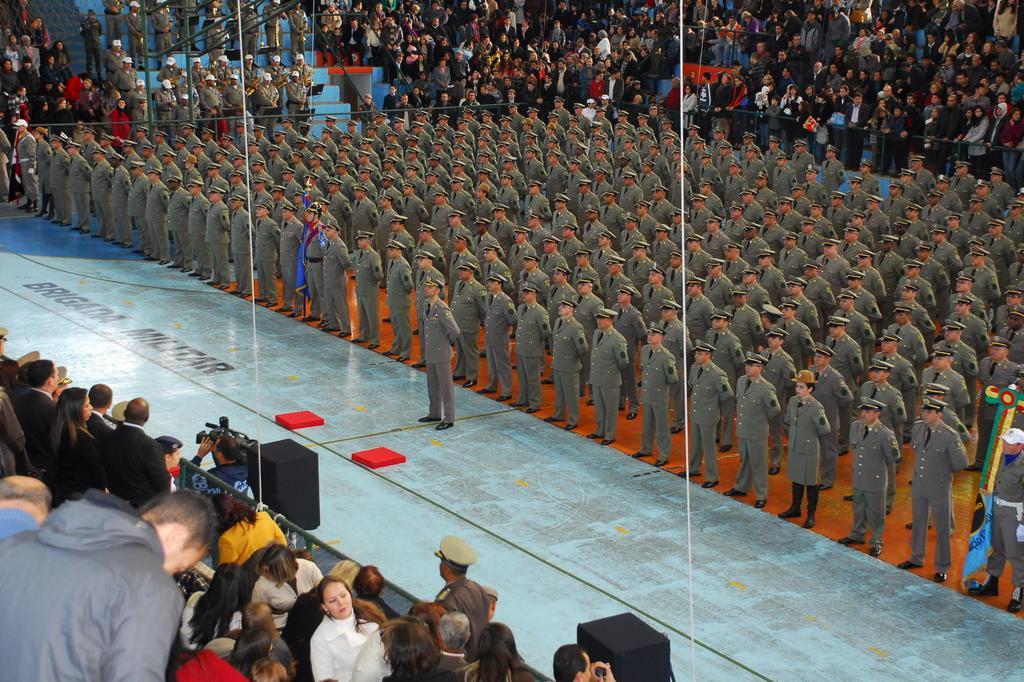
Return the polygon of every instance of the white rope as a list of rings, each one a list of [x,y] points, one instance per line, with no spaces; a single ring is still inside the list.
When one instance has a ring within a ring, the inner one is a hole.
[[[252,292],[251,315],[253,338],[253,348],[256,424],[255,432],[257,464],[257,498],[259,502],[258,509],[264,507],[262,500],[261,429],[263,414],[261,408],[261,388],[258,338],[257,334],[255,281],[252,268],[255,261],[254,230],[252,215],[254,208],[251,204],[252,197],[250,179],[250,157],[248,149],[249,135],[245,64],[241,7],[245,0],[239,0],[236,4],[236,19],[240,52],[239,80],[242,94],[243,120],[246,122],[242,153],[244,157],[246,171],[243,176],[246,188],[246,202],[248,206],[250,262],[248,272],[242,275],[250,279]],[[261,288],[266,283],[260,281]]]

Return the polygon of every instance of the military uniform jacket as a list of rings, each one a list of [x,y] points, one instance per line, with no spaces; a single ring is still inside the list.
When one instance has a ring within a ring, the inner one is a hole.
[[[567,319],[557,318],[552,329],[552,371],[577,372],[582,368],[582,358],[586,357],[589,351],[584,328],[575,318],[571,317]]]
[[[386,280],[386,300],[389,310],[408,310],[410,306],[409,295],[414,289],[411,267],[405,257],[399,256],[388,261]]]
[[[424,342],[424,361],[429,364],[434,363],[450,364],[452,353],[452,347],[457,341],[461,332],[447,304],[439,298],[436,302],[425,301],[421,309],[422,331]]]
[[[919,420],[912,427],[911,445],[915,453],[914,472],[911,490],[913,497],[923,497],[943,499],[949,499],[953,474],[966,468],[968,461],[966,450],[958,434],[942,421],[931,427]]]
[[[954,345],[949,344],[947,341],[943,340],[935,344],[935,348],[947,350],[953,354],[951,368],[966,379],[973,379],[977,377],[979,372],[979,367],[976,354],[974,350],[961,340]]]
[[[933,365],[923,370],[921,382],[922,387],[932,383],[939,384],[948,387],[947,399],[950,406],[959,413],[971,402],[972,398],[968,392],[964,378],[954,370],[950,369],[940,373]]]
[[[726,309],[734,314],[730,326],[730,328],[740,341],[744,351],[751,351],[760,343],[764,330],[758,313],[749,305],[735,307],[730,305]]]
[[[347,297],[347,290],[348,272],[352,265],[346,244],[342,239],[337,238],[328,241],[323,258],[323,271],[324,285],[333,287],[340,290],[341,295]]]
[[[779,327],[787,332],[782,346],[791,357],[800,359],[800,364],[802,369],[805,360],[813,354],[814,342],[810,329],[804,323],[797,319],[782,320],[778,323]]]
[[[486,312],[486,291],[483,285],[475,279],[472,278],[468,281],[457,280],[450,288],[450,306],[454,318],[461,330],[468,331],[478,329],[483,322]]]
[[[862,384],[859,389],[859,396],[861,400],[872,399],[882,403],[885,407],[880,412],[880,422],[890,428],[894,429],[906,422],[906,413],[905,404],[899,390],[889,382],[881,384],[868,381]]]
[[[853,399],[853,395],[840,373],[834,368],[830,366],[821,372],[815,371],[817,378],[817,383],[814,390],[814,397],[821,404],[830,423],[838,427],[839,422],[840,410],[850,405]]]
[[[825,344],[835,353],[831,362],[831,367],[840,373],[848,385],[855,387],[859,385],[864,372],[863,361],[859,344],[847,334],[839,338],[829,338]]]
[[[531,304],[520,304],[517,311],[517,323],[515,334],[517,355],[524,357],[543,357],[544,353],[545,340],[549,338],[551,333],[547,311],[537,303]]]
[[[990,357],[985,357],[980,361],[978,377],[980,383],[979,392],[979,415],[985,415],[992,416],[995,412],[995,405],[990,404],[985,398],[985,391],[988,386],[994,386],[1000,390],[1015,382],[1016,378],[1017,365],[1008,359],[997,363]]]
[[[174,231],[185,231],[189,229],[189,216],[191,203],[193,198],[191,194],[180,187],[169,196],[167,209],[169,228]]]
[[[614,329],[620,333],[626,341],[628,353],[631,360],[635,358],[638,346],[646,336],[646,326],[640,313],[634,306],[617,304],[613,308],[617,313],[614,323]]]
[[[112,189],[112,184],[114,169],[107,161],[103,160],[92,170],[90,178],[91,189],[93,194],[98,200],[102,200],[109,196]]]
[[[486,294],[484,323],[485,333],[485,343],[489,345],[503,346],[508,344],[508,327],[515,325],[518,320],[514,304],[507,294],[503,292],[496,296],[490,293]]]
[[[122,165],[113,170],[111,177],[111,191],[112,205],[116,208],[123,212],[127,210],[128,199],[131,188],[132,179],[130,173]]]
[[[1024,502],[1024,457],[1018,456],[1012,463],[1003,462],[996,475],[994,493],[997,498],[1009,502]]]
[[[71,158],[65,149],[54,150],[49,166],[49,184],[51,189],[56,190],[62,190],[67,189],[71,166]]]
[[[900,340],[897,347],[897,352],[915,367],[922,366],[928,357],[924,340],[920,331],[911,324],[900,327],[894,323],[886,329],[886,333],[897,336]]]
[[[671,352],[662,346],[656,349],[649,345],[645,345],[640,352],[640,361],[642,381],[642,387],[640,399],[643,404],[664,405],[668,403],[670,387],[679,382],[675,358]]]
[[[86,193],[90,192],[91,184],[92,169],[87,160],[80,154],[76,154],[71,162],[69,172],[69,188],[72,193]]]
[[[725,371],[730,380],[731,384],[735,385],[738,376],[742,371],[744,360],[744,353],[740,341],[729,328],[722,331],[709,330],[703,340],[713,346],[712,361],[719,367]]]
[[[900,449],[892,430],[880,422],[869,428],[859,422],[854,422],[850,427],[849,442],[853,454],[852,477],[853,489],[865,492],[882,493],[887,490],[889,466],[900,460]]]
[[[375,295],[384,277],[380,256],[372,248],[358,249],[352,256],[352,266],[355,270],[356,286],[356,293],[360,295]]]
[[[591,363],[590,384],[596,387],[609,388],[616,388],[621,386],[622,380],[621,371],[627,367],[629,362],[626,340],[616,329],[612,328],[607,330],[598,329],[594,332],[591,357]]]
[[[830,433],[832,428],[822,404],[812,396],[805,398],[794,396],[789,400],[783,419],[788,431],[788,475],[793,482],[812,486],[817,483],[820,454],[820,438]]]
[[[781,408],[774,387],[762,377],[752,381],[748,376],[742,376],[737,380],[735,393],[736,397],[736,402],[737,425],[736,434],[738,438],[750,440],[766,440],[769,435],[769,420],[780,414]]]
[[[721,417],[721,406],[734,398],[732,386],[726,372],[712,361],[705,365],[694,363],[688,374],[688,381],[691,403],[690,418],[700,425],[717,425]]]
[[[762,372],[762,377],[775,387],[776,395],[783,399],[791,394],[795,385],[794,381],[796,373],[795,367],[792,357],[784,350],[774,352],[766,349],[762,354],[766,358],[767,362]]]
[[[244,209],[239,208],[231,213],[230,224],[230,244],[232,252],[241,254],[246,253],[250,253],[250,220],[248,212]]]

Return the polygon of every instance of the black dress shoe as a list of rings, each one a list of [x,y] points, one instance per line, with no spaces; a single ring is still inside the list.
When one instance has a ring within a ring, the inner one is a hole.
[[[923,565],[914,563],[908,560],[904,561],[897,565],[897,568],[904,570],[906,570],[923,567]]]
[[[309,315],[302,318],[301,317],[301,321],[306,322],[315,322],[313,321],[319,322],[319,318],[311,315]]]
[[[869,551],[869,555],[876,558],[879,557],[882,552],[882,546],[872,546]]]
[[[347,331],[343,331],[338,335],[342,338],[347,338],[351,336],[351,332]]]
[[[628,414],[626,418],[628,420],[634,420],[638,417],[637,412],[633,411]]]
[[[453,380],[461,380],[465,379],[465,375],[453,375]]]
[[[670,428],[670,433],[672,434],[676,434],[681,432],[685,429],[682,428],[684,427],[674,426]]]
[[[421,362],[414,363],[412,366],[415,368],[423,368],[425,367],[425,363],[421,361]]]
[[[767,500],[757,500],[754,505],[754,508],[759,509],[764,509],[767,503]]]
[[[989,576],[986,581],[968,589],[968,594],[975,596],[998,596],[998,579],[992,576]]]
[[[658,461],[653,464],[654,468],[655,467],[663,469],[668,466],[669,466],[669,461]]]
[[[288,317],[293,318],[298,318],[303,315],[301,311],[295,311],[288,314]]]
[[[859,545],[864,544],[864,540],[858,540],[849,536],[838,539],[837,541],[838,543],[845,546],[854,545]]]
[[[1016,586],[1012,594],[1010,602],[1008,604],[1007,611],[1011,613],[1016,613],[1021,611],[1022,605],[1022,592],[1024,592],[1020,586]]]
[[[524,411],[528,414],[532,414],[538,412],[540,408],[530,407]]]
[[[825,491],[830,490],[834,487],[833,486],[832,484],[821,484],[817,486],[819,491]]]
[[[738,490],[739,489],[731,488],[722,494],[728,497],[743,496],[747,494],[747,492]]]
[[[727,446],[721,445],[723,446],[719,446],[719,451],[720,453],[724,453],[729,452],[732,448],[731,446]]]
[[[485,395],[496,393],[496,389],[493,389],[485,387],[486,388],[479,389],[476,391],[478,394]]]
[[[971,471],[973,472],[982,470],[982,467],[972,464],[963,469],[966,471]]]
[[[793,518],[798,518],[801,514],[800,508],[791,506],[791,507],[778,514],[777,513],[778,518],[784,519]]]
[[[497,396],[497,397],[493,399],[499,402],[505,402],[511,399],[512,395],[505,395],[501,396]]]
[[[591,433],[585,436],[588,439],[594,440],[598,440],[603,439],[603,436],[595,433]]]
[[[545,379],[540,383],[544,384],[549,385],[554,383],[553,380],[549,379]]]
[[[373,350],[379,348],[379,344],[375,343],[372,343],[367,346],[368,349]]]
[[[463,385],[463,387],[467,388],[471,388],[477,385],[478,382],[475,380],[467,380]]]
[[[158,260],[152,256],[146,255],[142,257],[144,261],[153,261]]]
[[[610,445],[614,443],[614,439],[605,439],[600,442],[601,445],[606,446]]]
[[[421,423],[440,422],[442,418],[426,416],[418,419],[418,422]]]
[[[853,495],[845,495],[843,498],[844,501],[851,502],[853,501]]]
[[[700,486],[704,489],[709,489],[715,487],[720,482],[716,481],[706,481]],[[685,476],[685,472],[684,474],[680,474],[681,476]]]
[[[513,407],[523,407],[527,406],[527,403],[516,401],[509,404]]]
[[[172,263],[167,264],[166,267],[169,269],[175,269],[181,267],[176,264],[172,262]]]
[[[905,528],[908,529],[908,530],[913,528],[913,522],[909,522],[905,524]]]
[[[803,528],[808,529],[812,529],[815,525],[815,519],[813,516],[809,516],[802,525]]]
[[[574,424],[567,424],[561,428],[563,428],[563,430],[570,431],[574,430],[578,426]]]
[[[649,457],[651,453],[646,453],[638,451],[630,455],[631,457],[635,459],[643,457]]]
[[[933,581],[937,583],[944,583],[947,579],[947,574],[944,572],[936,572],[933,576]]]
[[[161,265],[167,265],[171,262],[167,260],[160,260],[159,263]]]
[[[543,419],[544,422],[549,423],[553,423],[561,420],[552,416],[548,417]]]
[[[587,406],[593,406],[594,404],[594,403],[593,399],[588,399],[586,403]]]
[[[780,467],[770,467],[768,473],[773,476],[776,475],[780,473]]]
[[[695,470],[697,471],[690,472],[689,476],[691,479],[703,476],[700,470]]]
[[[453,427],[453,423],[446,422],[442,422],[435,426],[435,430],[441,431],[446,430]]]
[[[195,278],[200,278],[202,277],[202,273],[196,272],[192,272],[187,276]]]

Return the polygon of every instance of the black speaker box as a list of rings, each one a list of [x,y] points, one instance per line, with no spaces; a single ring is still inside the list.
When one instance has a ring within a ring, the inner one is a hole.
[[[316,453],[291,439],[283,440],[262,444],[258,465],[255,456],[249,458],[249,485],[254,496],[259,500],[259,467],[262,471],[262,502],[274,511],[284,515],[288,520],[306,530],[313,530],[320,525],[319,481],[318,462]]]
[[[631,612],[579,624],[577,628],[577,643],[587,651],[591,661],[601,661],[609,664],[617,682],[668,682],[672,676],[670,658],[670,643],[667,636],[655,630]]]

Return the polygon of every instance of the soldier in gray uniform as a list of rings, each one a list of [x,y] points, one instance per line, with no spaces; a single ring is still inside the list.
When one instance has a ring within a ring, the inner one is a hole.
[[[319,324],[320,328],[329,333],[338,332],[341,338],[351,337],[351,324],[348,302],[349,298],[348,291],[349,272],[353,266],[347,246],[341,237],[341,227],[332,222],[322,224],[324,234],[327,240],[322,263],[322,302],[323,321]]]
[[[147,195],[150,184],[149,180],[144,176],[144,162],[136,161],[130,164],[131,186],[129,191],[128,206],[129,217],[133,227],[140,235],[140,247],[137,251],[144,254],[147,259],[152,260],[152,248],[150,232],[146,224],[146,207]]]
[[[256,302],[263,303],[270,307],[276,306],[278,302],[277,284],[278,258],[278,248],[281,230],[277,222],[269,216],[272,209],[271,204],[265,202],[257,205],[257,219],[254,223],[255,256],[260,296],[256,298]]]
[[[160,179],[160,171],[154,168],[147,171],[149,186],[146,191],[145,226],[149,231],[151,248],[150,257],[154,260],[158,260],[160,265],[166,265],[170,263],[170,249],[167,220],[167,211],[169,200],[169,192],[167,187]]]
[[[830,490],[835,482],[838,456],[839,452],[838,433],[842,413],[849,410],[853,399],[853,394],[840,373],[830,365],[835,353],[832,349],[824,345],[818,345],[814,352],[814,373],[817,383],[815,389],[815,397],[822,405],[831,428],[830,432],[822,437],[821,458],[821,490]]]
[[[596,427],[594,433],[588,434],[587,438],[594,440],[601,439],[601,445],[609,445],[615,441],[618,414],[617,409],[622,379],[622,373],[629,363],[626,339],[614,328],[613,321],[617,314],[613,309],[601,308],[596,312],[597,328],[593,337],[591,356],[591,370],[589,379],[595,408]]]
[[[868,529],[871,535],[870,556],[878,557],[882,550],[886,515],[885,494],[900,456],[899,441],[891,429],[880,421],[880,413],[885,407],[884,403],[864,397],[859,406],[861,417],[852,425],[849,439],[854,457],[852,466],[853,508],[853,523],[850,534],[838,540],[841,545],[864,544]]]
[[[479,366],[479,357],[478,338],[480,328],[486,316],[486,289],[475,277],[476,265],[471,262],[463,262],[457,266],[457,281],[449,288],[449,304],[454,318],[461,331],[459,341],[456,347],[456,360],[454,380],[465,379],[464,387],[469,388],[477,385]]]
[[[211,252],[212,270],[212,276],[209,283],[222,289],[226,289],[230,282],[229,259],[231,217],[227,206],[223,199],[223,189],[217,186],[211,186],[209,190],[209,199],[211,203],[206,216],[206,241]]]
[[[412,329],[409,314],[410,305],[409,296],[415,289],[410,265],[404,256],[404,246],[401,242],[392,240],[386,246],[386,253],[388,260],[385,279],[386,287],[386,300],[392,325],[393,337],[391,346],[385,355],[395,357],[397,361],[404,362],[411,358],[412,336]]]
[[[551,334],[548,313],[537,301],[538,292],[536,287],[527,283],[520,289],[521,301],[517,311],[517,324],[515,332],[519,393],[516,401],[511,404],[515,407],[527,407],[526,413],[535,413],[540,409],[541,393],[541,376],[544,366],[544,353],[545,343]]]
[[[663,467],[669,463],[671,438],[669,418],[670,387],[680,381],[673,354],[663,346],[664,330],[659,326],[653,326],[648,329],[647,338],[648,344],[641,349],[639,354],[643,389],[641,399],[643,407],[641,450],[631,455],[635,458],[657,454],[655,466]]]
[[[692,478],[702,475],[700,469],[702,461],[707,460],[707,477],[701,488],[709,489],[718,484],[719,480],[716,446],[716,435],[724,407],[733,403],[734,395],[732,385],[726,372],[712,362],[714,347],[705,341],[698,341],[694,347],[694,361],[687,378],[690,401],[690,459],[687,466],[688,476]]]
[[[637,351],[646,334],[646,327],[642,316],[632,303],[634,297],[639,297],[639,292],[627,284],[619,288],[616,305],[612,308],[617,312],[613,327],[626,339],[629,363],[623,370],[622,385],[619,400],[619,409],[625,408],[628,402],[627,420],[637,419],[639,403],[636,371]]]
[[[781,404],[788,404],[793,391],[796,369],[791,357],[783,348],[787,331],[777,326],[765,332],[767,347],[762,353],[766,360],[762,377],[771,383]],[[769,424],[771,441],[769,465],[769,475],[775,475],[780,472],[782,460],[783,438],[783,414],[774,417]]]
[[[94,165],[91,172],[90,181],[90,188],[94,206],[97,214],[97,233],[99,237],[110,240],[114,234],[114,226],[115,222],[112,203],[112,185],[114,170],[106,158],[108,152],[100,147],[93,151]]]
[[[191,199],[188,207],[187,224],[192,257],[192,262],[185,265],[191,270],[189,276],[198,278],[202,281],[209,279],[210,275],[210,250],[205,238],[207,213],[211,203],[202,193],[202,182],[197,178],[188,183],[187,189]]]
[[[436,279],[428,279],[423,282],[425,299],[421,315],[421,332],[424,342],[424,361],[427,371],[427,386],[430,405],[428,415],[419,419],[421,423],[438,422],[436,430],[445,430],[454,426],[455,414],[455,397],[451,363],[454,345],[458,342],[460,331],[448,306],[439,296],[444,284]],[[362,240],[368,248],[373,235],[366,232]],[[376,284],[373,285],[376,297]]]
[[[111,208],[114,219],[114,233],[108,236],[107,241],[111,241],[125,248],[130,248],[132,244],[131,220],[128,211],[129,196],[132,183],[132,177],[125,164],[125,160],[118,153],[113,153],[110,158],[113,171],[111,178]]]
[[[295,216],[295,205],[285,199],[281,207],[281,230],[279,244],[279,264],[282,283],[283,302],[280,312],[288,313],[290,317],[298,317],[304,314],[305,300],[304,296],[296,291],[297,281],[298,255],[304,228],[302,222]]]
[[[774,388],[761,375],[766,361],[763,356],[751,353],[746,356],[744,364],[746,374],[737,381],[736,391],[737,436],[739,443],[740,467],[734,486],[723,494],[730,497],[746,495],[752,486],[758,496],[754,507],[761,510],[766,506],[768,490],[768,447],[769,423],[781,410]]]
[[[922,567],[924,563],[929,517],[934,525],[936,545],[934,582],[945,582],[951,561],[950,532],[951,485],[953,474],[964,469],[968,463],[967,454],[959,435],[942,420],[942,413],[947,406],[941,401],[929,399],[922,406],[922,419],[913,425],[911,443],[915,453],[914,472],[911,489],[913,517],[912,550],[910,559],[897,565],[904,570]]]
[[[92,169],[89,163],[81,154],[81,148],[78,143],[72,141],[66,146],[71,157],[68,182],[76,216],[72,230],[86,235],[90,230],[91,181]]]
[[[807,516],[803,528],[814,528],[818,496],[820,450],[823,437],[830,433],[832,429],[822,405],[813,395],[816,383],[814,373],[809,370],[801,370],[795,378],[795,395],[788,402],[784,418],[789,437],[787,475],[792,485],[792,499],[790,507],[777,515],[781,519],[798,518],[801,514],[801,506],[805,489],[807,493]]]
[[[834,354],[830,365],[841,374],[847,386],[851,391],[857,388],[863,380],[864,374],[864,368],[861,349],[859,345],[846,331],[849,321],[846,317],[833,316],[828,319],[827,326],[827,339],[824,344],[831,349]],[[847,406],[839,411],[838,438],[839,452],[845,452],[847,448],[847,439],[851,418],[851,407]]]
[[[246,197],[242,194],[233,194],[228,199],[231,210],[230,233],[230,246],[232,254],[236,287],[232,294],[242,297],[253,295],[253,275],[251,241],[251,224],[249,212],[246,208]]]
[[[49,166],[49,186],[52,193],[55,210],[55,218],[52,220],[62,226],[71,226],[71,195],[69,189],[69,179],[71,167],[71,157],[65,149],[62,137],[54,136],[51,142],[54,151]]]
[[[368,348],[372,350],[380,346],[379,285],[384,281],[384,274],[379,254],[372,248],[374,234],[368,231],[357,234],[357,249],[352,255],[352,266],[355,270],[356,288],[356,298],[359,322],[359,336],[354,339],[357,343],[369,341]],[[451,311],[445,306],[448,316],[451,317]],[[451,376],[449,371],[449,381]]]
[[[503,290],[503,286],[507,284],[506,276],[495,272],[487,278],[488,294],[486,298],[486,310],[484,320],[485,337],[484,342],[489,380],[488,385],[476,392],[487,395],[498,391],[497,401],[502,402],[511,399],[512,381],[509,336],[509,327],[514,326],[517,318],[514,303]]]
[[[575,316],[583,326],[591,349],[591,354],[584,358],[581,374],[580,397],[584,396],[586,388],[589,383],[591,360],[593,350],[592,341],[597,327],[596,314],[603,306],[602,301],[593,292],[593,281],[588,277],[583,277],[576,282],[578,294]]]
[[[740,341],[731,330],[728,324],[732,315],[726,311],[716,311],[712,316],[712,329],[706,333],[704,340],[714,348],[713,357],[715,364],[724,370],[729,378],[731,386],[736,390],[738,374],[744,366],[745,358]],[[732,449],[733,441],[733,419],[735,414],[734,403],[723,406],[721,427],[719,434],[719,452],[727,452]]]
[[[1024,432],[1017,428],[1010,428],[1002,436],[1002,457],[1000,461],[991,463],[993,467],[998,466],[992,502],[992,550],[988,558],[986,570],[988,576],[984,581],[969,588],[968,593],[975,596],[998,596],[998,582],[1008,560],[1012,570],[1012,583],[1014,587],[1007,609],[1011,614],[1021,611],[1024,588],[1024,515],[1024,457],[1020,456],[1024,448]]]
[[[981,471],[984,465],[995,417],[996,406],[986,401],[984,396],[988,387],[993,386],[997,390],[1001,390],[1016,382],[1017,365],[1008,360],[1009,343],[1004,339],[995,336],[990,344],[988,357],[983,358],[979,364],[978,417],[978,439],[973,463],[967,467],[967,471]]]
[[[549,422],[565,421],[564,430],[573,430],[579,424],[579,386],[582,361],[590,353],[583,326],[574,316],[576,308],[575,298],[567,298],[558,303],[558,318],[553,325],[551,339],[552,374],[555,396],[555,410],[553,415],[543,420]]]
[[[166,182],[168,194],[167,218],[169,230],[174,235],[175,251],[175,259],[167,266],[185,271],[189,270],[192,257],[192,246],[189,236],[189,227],[188,223],[189,209],[192,197],[188,192],[181,187],[181,176],[175,168],[169,175]]]
[[[677,318],[682,306],[675,301],[667,300],[661,306],[661,321],[660,325],[665,331],[665,337],[662,344],[674,355],[677,368],[683,368],[687,362],[688,344],[686,326]],[[673,413],[673,417],[670,432],[675,434],[683,431],[686,416],[685,405],[685,387],[681,381],[670,386],[670,397]]]

